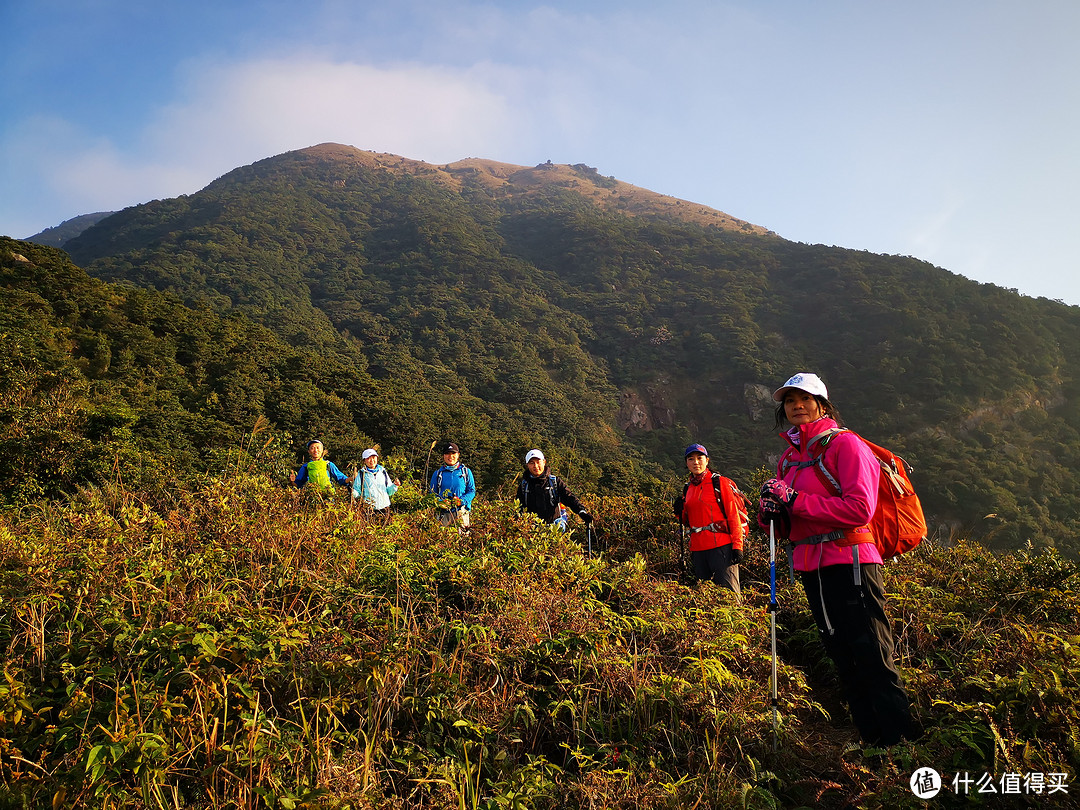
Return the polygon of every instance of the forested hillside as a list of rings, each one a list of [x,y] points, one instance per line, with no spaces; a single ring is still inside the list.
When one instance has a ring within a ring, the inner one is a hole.
[[[27,241],[46,246],[61,247],[68,241],[74,238],[90,227],[114,212],[97,212],[90,214],[84,214],[65,221],[54,227],[49,228],[25,239]]]
[[[1052,545],[1077,552],[1080,472],[1080,309],[964,279],[914,259],[789,242],[750,224],[620,183],[584,166],[509,167],[476,160],[439,167],[327,144],[273,158],[231,172],[195,195],[149,203],[113,215],[64,246],[95,277],[167,293],[171,298],[121,288],[91,287],[119,301],[146,300],[217,328],[205,350],[225,359],[238,334],[258,333],[259,347],[236,348],[231,369],[174,353],[177,379],[192,392],[176,398],[197,423],[213,418],[238,430],[261,413],[296,441],[316,430],[350,453],[359,441],[375,440],[421,467],[431,440],[449,435],[461,443],[486,488],[510,477],[522,450],[535,443],[551,448],[557,463],[586,489],[655,491],[681,470],[681,448],[692,438],[710,445],[717,465],[747,481],[779,451],[766,394],[797,369],[821,373],[849,425],[912,461],[933,529],[1007,547]],[[219,389],[249,385],[230,414],[201,403],[212,378]],[[111,378],[84,356],[93,346],[68,340],[92,389]],[[90,328],[120,358],[110,327],[64,322],[64,329]],[[334,402],[328,418],[321,403],[289,393],[300,384]],[[189,342],[171,332],[155,338],[183,347]]]
[[[74,492],[81,486],[118,479],[133,487],[174,487],[221,468],[259,422],[258,454],[275,462],[282,481],[308,436],[324,437],[343,469],[358,461],[363,448],[382,441],[405,473],[423,468],[432,442],[449,431],[487,463],[477,469],[488,489],[499,485],[516,471],[519,448],[538,443],[539,434],[521,429],[528,421],[505,405],[484,402],[437,378],[430,384],[419,374],[371,375],[357,346],[326,329],[327,345],[301,340],[293,345],[240,312],[187,307],[170,294],[92,279],[59,250],[0,237],[0,330],[7,350],[0,357],[0,472],[4,502],[15,505]],[[614,447],[592,453],[614,468],[634,465]],[[614,446],[614,433],[605,426],[602,438]],[[568,449],[562,461],[572,464],[574,453]]]

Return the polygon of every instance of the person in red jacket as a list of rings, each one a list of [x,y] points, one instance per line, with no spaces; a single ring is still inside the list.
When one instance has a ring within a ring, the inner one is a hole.
[[[759,504],[759,524],[767,530],[771,521],[778,535],[792,543],[793,567],[800,575],[808,602],[827,653],[836,666],[843,692],[854,722],[865,744],[883,747],[919,737],[921,730],[911,717],[909,704],[894,658],[894,641],[886,609],[881,557],[869,526],[877,505],[880,470],[877,459],[856,434],[835,431],[843,425],[822,380],[815,374],[797,373],[774,392],[777,427],[790,426],[781,435],[787,445],[774,477],[763,484]],[[831,487],[813,464],[817,442],[828,442],[820,455],[824,465],[839,486]]]
[[[709,580],[740,595],[739,565],[743,559],[744,528],[740,519],[737,498],[730,480],[709,469],[709,453],[703,445],[693,444],[686,448],[684,456],[690,478],[683,495],[674,502],[674,511],[680,522],[689,528],[691,559],[697,581]]]

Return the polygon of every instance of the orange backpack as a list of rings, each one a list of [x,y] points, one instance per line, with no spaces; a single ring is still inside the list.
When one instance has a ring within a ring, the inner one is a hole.
[[[812,458],[812,465],[825,485],[838,496],[842,494],[840,484],[824,464],[823,457],[829,441],[838,433],[849,432],[856,436],[872,451],[880,466],[878,501],[876,510],[869,524],[876,545],[883,559],[887,560],[913,549],[927,537],[927,527],[922,506],[909,477],[912,468],[901,457],[845,428],[835,428],[816,435],[809,446]],[[839,545],[849,545],[840,538]]]

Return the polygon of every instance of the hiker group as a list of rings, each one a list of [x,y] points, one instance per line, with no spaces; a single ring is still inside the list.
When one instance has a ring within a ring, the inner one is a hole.
[[[757,506],[757,523],[770,537],[774,724],[776,707],[775,640],[775,540],[787,540],[792,576],[797,571],[827,654],[834,664],[855,726],[866,745],[885,746],[919,737],[894,659],[894,643],[887,613],[881,567],[885,560],[914,546],[925,536],[926,524],[902,459],[845,428],[822,380],[815,374],[799,372],[774,391],[776,427],[786,445],[774,475],[761,486]],[[748,500],[732,480],[710,469],[710,454],[703,444],[694,443],[683,452],[689,478],[672,507],[689,549],[694,576],[741,595],[740,574],[749,531]],[[324,447],[317,440],[307,446],[311,459],[291,479],[297,487],[309,482],[322,487],[351,486],[353,497],[375,512],[385,512],[399,484],[380,466],[375,449],[364,451],[364,468],[351,479],[325,458]],[[589,527],[592,517],[562,479],[549,470],[544,453],[537,448],[527,452],[517,490],[519,508],[567,531],[570,510]],[[459,447],[450,441],[441,447],[443,463],[432,475],[427,488],[435,496],[438,521],[467,533],[476,489],[472,471],[461,463]]]
[[[378,451],[371,447],[362,453],[363,466],[349,477],[327,458],[324,443],[313,439],[307,446],[308,459],[297,472],[290,473],[290,483],[299,488],[309,484],[322,492],[332,492],[335,486],[349,487],[354,503],[374,514],[389,513],[391,499],[400,487],[400,481],[393,478],[379,462]],[[592,517],[562,479],[549,470],[543,451],[532,449],[525,456],[525,468],[517,487],[517,498],[521,508],[568,532],[569,510],[578,516],[587,527],[592,523]],[[436,517],[443,526],[456,526],[465,533],[470,529],[470,516],[476,492],[475,478],[471,469],[461,463],[459,446],[453,442],[446,442],[440,448],[444,463],[433,472],[427,490],[434,496]]]
[[[347,476],[331,461],[326,458],[325,445],[319,440],[313,440],[307,443],[307,451],[310,460],[304,463],[297,472],[290,473],[290,483],[299,488],[309,484],[320,491],[332,492],[335,485],[349,487],[353,501],[376,514],[388,514],[391,498],[400,486],[400,481],[392,478],[379,461],[378,451],[373,448],[366,449],[362,455],[362,466],[351,476]]]

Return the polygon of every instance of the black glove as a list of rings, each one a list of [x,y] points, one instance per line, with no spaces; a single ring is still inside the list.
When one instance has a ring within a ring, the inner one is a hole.
[[[593,521],[593,517],[586,511],[582,510],[579,514],[579,516],[583,522],[587,525],[591,524]]]
[[[738,548],[732,547],[731,552],[731,564],[738,565],[742,563],[744,559],[744,552],[742,548]]]
[[[674,502],[673,507],[673,511],[676,517],[681,521],[685,504],[685,499],[682,497],[678,497]]]

